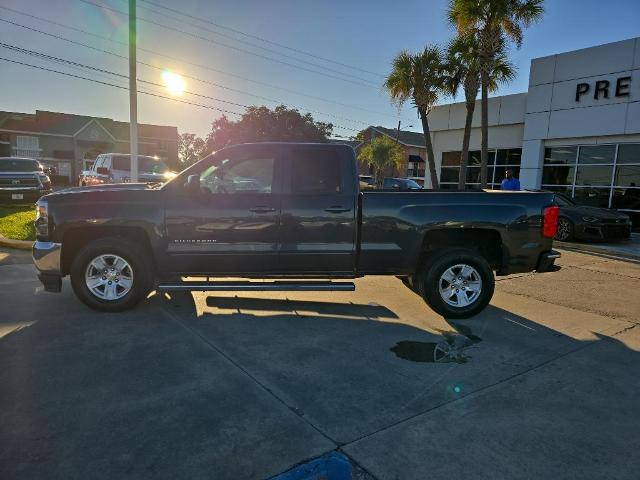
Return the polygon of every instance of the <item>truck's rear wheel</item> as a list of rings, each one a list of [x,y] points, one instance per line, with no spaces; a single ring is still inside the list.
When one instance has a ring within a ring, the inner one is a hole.
[[[113,237],[96,240],[85,246],[74,259],[71,266],[71,281],[73,289],[78,298],[93,309],[112,312],[125,310],[133,307],[143,298],[147,295],[152,285],[152,270],[149,264],[147,255],[134,243],[122,238]]]
[[[457,319],[468,318],[475,315],[485,308],[493,296],[495,281],[491,267],[483,257],[474,251],[465,249],[457,249],[439,252],[431,257],[424,270],[421,289],[423,298],[428,305],[436,312],[446,318]]]

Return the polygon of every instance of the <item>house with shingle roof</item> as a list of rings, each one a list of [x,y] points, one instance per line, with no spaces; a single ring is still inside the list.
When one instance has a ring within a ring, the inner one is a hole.
[[[129,153],[129,123],[106,118],[36,110],[35,114],[15,112],[0,111],[0,156],[18,156],[35,158],[48,165],[56,167],[60,178],[66,177],[72,184],[79,173],[90,165],[99,154],[108,152]],[[147,124],[138,124],[138,148],[141,155],[157,156],[173,168],[178,168],[178,127]]]
[[[403,148],[403,162],[399,168],[389,168],[384,174],[385,177],[393,177],[410,178],[423,185],[425,180],[426,154],[426,146],[423,134],[416,132],[387,128],[380,126],[368,126],[362,133],[362,140],[355,148],[357,152],[361,146],[378,136],[386,136],[397,142]],[[372,174],[372,170],[366,165],[359,165],[360,174],[364,175],[368,175]]]

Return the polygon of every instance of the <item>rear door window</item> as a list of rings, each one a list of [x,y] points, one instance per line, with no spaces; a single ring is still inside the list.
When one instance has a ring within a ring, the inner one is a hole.
[[[337,154],[330,149],[312,148],[293,149],[291,161],[291,192],[295,194],[331,194],[342,193],[343,189],[341,172],[342,164]]]

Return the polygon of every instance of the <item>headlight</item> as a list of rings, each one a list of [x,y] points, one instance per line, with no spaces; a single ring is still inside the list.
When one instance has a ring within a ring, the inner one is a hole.
[[[600,220],[600,219],[595,217],[591,217],[587,216],[588,217],[582,217],[582,220],[586,222],[591,223],[599,222]]]
[[[39,200],[36,204],[36,217],[34,223],[37,235],[45,237],[49,234],[48,207],[48,202],[45,200]]]

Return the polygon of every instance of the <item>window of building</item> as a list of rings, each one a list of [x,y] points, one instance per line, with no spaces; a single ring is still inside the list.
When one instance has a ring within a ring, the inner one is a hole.
[[[574,198],[576,202],[582,204],[623,210],[633,218],[635,230],[640,228],[640,144],[620,144],[618,145],[595,145],[546,148],[545,153],[545,162],[543,167],[542,188],[554,191],[561,191]]]
[[[512,149],[488,150],[487,167],[487,182],[489,188],[499,189],[501,181],[505,178],[505,173],[506,169],[513,169],[515,177],[519,177],[522,150],[519,148]],[[443,189],[454,182],[457,186],[460,169],[460,163],[461,151],[443,152],[442,157],[441,175],[440,180]],[[466,181],[467,187],[478,188],[481,183],[481,153],[479,150],[469,151],[469,159],[467,168]]]
[[[16,140],[15,155],[20,157],[37,158],[39,157],[41,151],[39,147],[39,138],[34,136],[16,136]]]

